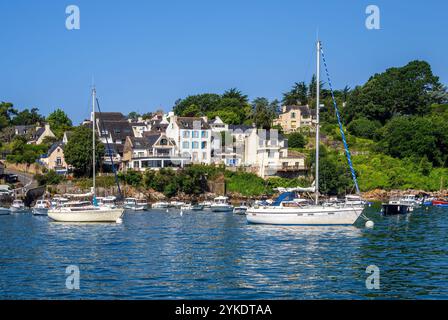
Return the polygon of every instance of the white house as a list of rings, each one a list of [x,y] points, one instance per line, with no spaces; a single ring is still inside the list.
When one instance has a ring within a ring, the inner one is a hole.
[[[182,168],[191,161],[189,157],[182,157],[178,155],[176,143],[173,139],[169,138],[163,133],[158,133],[154,134],[148,134],[141,137],[127,137],[124,147],[123,164],[123,168],[125,171],[129,169],[137,171],[154,170],[158,170],[162,168]]]
[[[173,139],[178,147],[178,152],[181,157],[190,157],[193,164],[211,164],[211,152],[212,148],[211,144],[212,140],[212,131],[210,126],[204,118],[194,117],[185,117],[171,116],[169,119],[169,124],[166,130],[167,137]]]

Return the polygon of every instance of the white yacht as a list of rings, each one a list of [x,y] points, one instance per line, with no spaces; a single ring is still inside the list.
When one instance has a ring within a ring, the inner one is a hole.
[[[59,222],[113,222],[120,223],[125,209],[119,208],[112,208],[108,206],[98,206],[96,199],[96,132],[95,105],[98,102],[96,98],[96,91],[94,87],[92,90],[92,149],[93,175],[92,173],[93,181],[93,186],[92,190],[93,196],[93,202],[86,205],[65,205],[52,208],[48,211],[48,216],[53,220]]]
[[[320,139],[319,132],[320,85],[320,60],[322,50],[320,41],[317,41],[317,48],[316,97],[316,152],[315,179],[314,186],[310,188],[297,188],[288,192],[282,193],[276,201],[270,205],[262,206],[257,206],[247,209],[246,216],[248,223],[259,224],[284,225],[351,225],[355,223],[364,210],[364,205],[347,202],[343,203],[323,204],[319,201],[319,143]],[[352,166],[350,153],[347,146],[345,136],[340,119],[339,112],[335,101],[333,100],[347,157],[357,192],[359,195],[359,188],[357,182],[355,173]],[[311,192],[315,194],[315,200],[313,205],[306,202],[295,202],[293,192]]]
[[[22,200],[14,200],[10,208],[10,211],[14,213],[21,212],[25,211],[25,206]]]
[[[40,216],[47,216],[48,214],[48,210],[50,209],[51,205],[51,204],[49,201],[45,200],[37,200],[36,204],[35,205],[32,210],[33,215]]]
[[[210,207],[213,212],[232,212],[233,210],[233,206],[228,203],[228,197],[222,196],[214,199],[214,203]]]

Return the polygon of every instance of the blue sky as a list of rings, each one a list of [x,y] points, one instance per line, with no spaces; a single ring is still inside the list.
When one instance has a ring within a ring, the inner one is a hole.
[[[335,87],[353,86],[364,83],[371,75],[392,66],[402,66],[411,60],[420,59],[427,60],[444,83],[448,84],[447,53],[448,43],[446,39],[448,2],[444,0],[410,1],[316,0],[312,1],[290,0],[226,0],[118,1],[92,0],[51,1],[0,0],[1,23],[0,32],[0,100],[13,102],[17,108],[38,107],[45,115],[60,106],[77,122],[89,116],[90,85],[94,76],[103,111],[146,112],[161,108],[169,110],[177,99],[191,94],[211,92],[221,93],[228,88],[236,87],[253,98],[262,96],[270,99],[279,98],[296,81],[309,81],[315,67],[314,45],[317,28],[323,43]],[[365,25],[365,10],[368,4],[376,4],[381,10],[381,30],[366,30]],[[78,5],[81,12],[81,30],[68,31],[65,27],[65,8],[72,4]]]

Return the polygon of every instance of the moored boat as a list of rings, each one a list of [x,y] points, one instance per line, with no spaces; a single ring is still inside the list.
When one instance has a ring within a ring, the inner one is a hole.
[[[146,210],[147,206],[147,203],[145,209],[145,205],[140,203],[139,202],[137,199],[133,198],[126,198],[124,204],[124,209],[128,210],[137,211],[142,211]]]
[[[407,202],[402,202],[402,201],[398,199],[399,200],[391,200],[388,202],[383,204],[382,207],[382,214],[386,216],[393,215],[407,214],[408,213],[413,211],[414,207],[411,203]]]
[[[433,200],[432,203],[433,206],[442,207],[448,207],[448,201],[444,200]]]
[[[152,205],[152,209],[168,209],[170,206],[170,204],[166,202],[157,202],[153,204]]]
[[[249,208],[245,202],[244,202],[239,205],[241,206],[238,206],[233,209],[233,213],[236,214],[241,215],[245,215],[248,209]]]
[[[14,200],[10,208],[10,211],[14,213],[22,212],[25,211],[25,206],[22,200],[16,200],[18,199]]]
[[[33,215],[38,216],[47,216],[48,214],[48,210],[49,210],[51,205],[49,201],[45,200],[37,200],[36,204],[35,205],[32,210]]]
[[[79,205],[71,205],[67,204],[53,208],[48,211],[48,216],[53,220],[59,222],[112,222],[121,223],[121,218],[125,210],[121,208],[112,208],[108,206],[99,206],[96,197],[96,132],[97,126],[95,114],[95,103],[99,104],[96,98],[96,91],[94,87],[92,90],[92,170],[93,186],[91,192],[93,198],[92,202],[88,202],[87,204],[80,203]]]
[[[248,209],[246,215],[247,223],[260,224],[285,225],[353,225],[361,215],[364,209],[364,204],[347,201],[343,203],[336,202],[326,203],[322,204],[319,199],[319,164],[320,128],[319,124],[320,94],[320,57],[323,52],[320,41],[317,41],[317,48],[316,99],[316,137],[315,144],[316,148],[315,167],[315,181],[313,186],[309,188],[302,188],[298,187],[283,193],[279,197],[276,201],[270,205],[264,206],[255,206]],[[355,171],[352,164],[351,157],[346,140],[337,104],[330,85],[336,116],[337,116],[340,131],[344,145],[345,151],[357,194],[361,194],[358,184]],[[315,197],[314,204],[309,204],[308,201],[295,201],[293,192],[314,193]]]
[[[9,208],[1,207],[0,208],[0,215],[10,215],[11,213],[10,209]]]
[[[210,207],[213,212],[231,212],[233,211],[233,207],[232,205],[228,203],[228,197],[222,196],[214,199],[214,203]]]

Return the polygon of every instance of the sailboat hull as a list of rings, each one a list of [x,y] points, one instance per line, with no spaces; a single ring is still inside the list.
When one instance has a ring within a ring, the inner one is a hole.
[[[266,207],[257,209],[251,208],[247,210],[246,216],[248,223],[255,224],[284,225],[353,225],[362,213],[364,209],[363,207],[322,207],[300,208],[267,207]]]
[[[48,216],[53,220],[59,222],[116,222],[123,216],[124,210],[120,208],[112,209],[85,210],[65,210],[64,209],[48,210]]]

